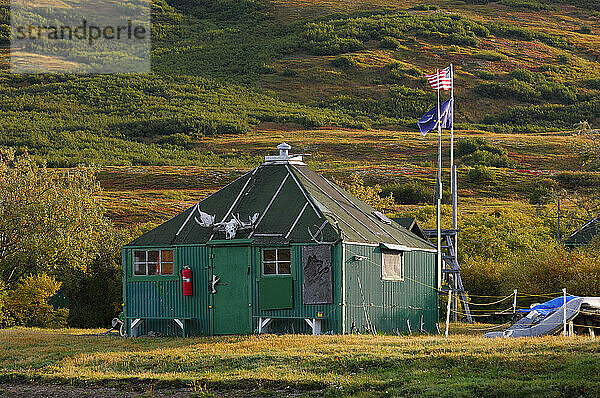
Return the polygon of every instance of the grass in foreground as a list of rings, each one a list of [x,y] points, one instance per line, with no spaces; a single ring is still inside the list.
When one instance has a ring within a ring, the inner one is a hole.
[[[311,396],[378,396],[403,395],[436,396],[598,396],[600,392],[600,343],[585,337],[549,337],[534,339],[492,340],[466,333],[482,332],[460,325],[454,329],[462,333],[446,338],[439,336],[416,336],[412,337],[351,335],[347,336],[328,336],[284,335],[206,337],[200,338],[146,338],[128,339],[106,336],[77,336],[71,331],[46,331],[31,329],[10,329],[0,331],[0,372],[3,382],[22,382],[32,380],[63,383],[191,388],[204,384],[209,390],[254,392],[264,395],[287,388]]]

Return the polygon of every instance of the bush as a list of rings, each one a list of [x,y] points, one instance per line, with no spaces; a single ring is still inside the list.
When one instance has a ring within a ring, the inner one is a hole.
[[[6,284],[2,281],[0,281],[0,327],[2,327],[10,324],[9,319],[9,315],[7,311],[8,310],[7,306],[8,290]]]
[[[59,294],[68,299],[67,306],[69,310],[68,319],[69,326],[86,328],[95,327],[109,327],[112,319],[122,311],[122,279],[121,250],[124,245],[143,233],[147,231],[148,227],[129,229],[118,229],[108,225],[97,241],[94,250],[96,254],[85,269],[69,270],[61,270],[57,273],[62,275],[63,281]]]
[[[554,177],[561,187],[569,189],[594,188],[598,188],[600,185],[600,175],[592,173],[578,172],[560,172]]]
[[[220,156],[175,145],[160,145],[159,138],[182,133],[192,138],[217,134],[244,134],[262,122],[295,122],[307,127],[325,126],[355,127],[368,125],[368,121],[357,121],[355,117],[325,109],[283,101],[270,94],[247,86],[231,84],[197,77],[155,74],[147,75],[42,75],[34,76],[0,73],[0,81],[6,89],[3,94],[4,102],[9,105],[0,109],[0,146],[9,146],[22,149],[27,148],[38,160],[45,159],[50,167],[71,167],[83,164],[116,165],[224,164]],[[228,165],[235,160],[227,160]]]
[[[527,292],[560,292],[562,288],[566,288],[569,294],[584,296],[598,296],[600,292],[600,258],[592,247],[569,251],[559,246],[558,248],[553,245],[545,245],[540,248],[523,256],[521,260],[508,270],[507,278],[515,288]]]
[[[387,36],[383,38],[382,38],[380,43],[380,47],[386,49],[398,50],[402,46],[399,40],[393,37]]]
[[[495,51],[487,50],[485,51],[480,51],[473,53],[473,57],[490,61],[499,61],[506,60],[508,57],[505,55]]]
[[[522,101],[529,102],[535,101],[539,97],[539,93],[528,83],[513,79],[507,83],[500,83],[496,82],[492,83],[485,83],[475,87],[475,92],[483,96],[491,98],[517,98]]]
[[[594,79],[589,79],[585,81],[585,86],[592,89],[600,90],[600,78],[596,78]]]
[[[516,69],[508,75],[513,78],[506,83],[502,82],[485,83],[475,87],[475,92],[483,96],[494,98],[512,98],[528,102],[536,102],[542,99],[551,100],[557,100],[568,104],[576,102],[578,98],[577,88],[573,87],[568,87],[561,83],[550,81],[541,73],[536,73],[523,69]]]
[[[558,48],[567,49],[572,47],[572,43],[563,37],[552,36],[546,33],[540,32],[503,22],[498,22],[487,25],[487,27],[491,33],[498,37],[513,38],[528,41],[538,40],[550,46]]]
[[[352,68],[357,66],[357,62],[353,57],[345,55],[341,56],[339,56],[335,58],[330,62],[332,66],[339,68],[346,69]]]
[[[506,152],[501,148],[493,146],[484,139],[480,137],[469,137],[467,138],[459,138],[456,143],[456,154],[459,158],[473,153],[479,150],[487,151],[492,153],[501,154]]]
[[[519,211],[505,209],[492,212],[480,213],[465,216],[461,221],[461,232],[459,236],[459,250],[462,278],[466,290],[472,295],[504,296],[512,293],[513,289],[518,289],[519,293],[540,294],[555,294],[565,287],[569,293],[577,295],[596,296],[600,293],[600,259],[597,254],[597,248],[589,247],[568,251],[556,245],[553,220],[547,222],[544,216],[537,217],[532,209]],[[519,307],[526,307],[538,298],[519,297]]]
[[[366,185],[363,179],[357,174],[352,174],[350,183],[346,183],[342,181],[334,180],[335,183],[339,185],[349,193],[375,209],[381,211],[385,211],[394,208],[394,201],[390,194],[384,195],[381,186],[377,184],[373,186]]]
[[[171,135],[160,138],[159,143],[183,147],[184,148],[188,148],[191,146],[192,142],[191,138],[187,134],[177,133]]]
[[[457,157],[461,159],[466,165],[481,165],[503,168],[513,168],[517,166],[516,160],[510,158],[504,148],[493,146],[482,138],[478,137],[472,138],[462,138],[457,140],[456,153]]]
[[[486,80],[493,80],[497,77],[496,76],[494,73],[484,70],[478,70],[474,72],[475,75],[480,78]]]
[[[434,200],[434,189],[427,187],[422,183],[416,182],[411,182],[407,183],[398,183],[383,185],[382,194],[386,196],[391,194],[393,196],[395,203],[402,204],[421,204],[426,203],[431,204]]]
[[[38,274],[23,277],[14,289],[10,290],[6,298],[4,326],[50,327],[51,328],[57,328],[66,327],[67,323],[68,309],[55,309],[49,303],[49,299],[56,294],[62,284],[46,274]]]
[[[518,127],[522,126],[522,131],[537,131],[541,128],[546,130],[551,129],[571,129],[574,124],[578,123],[582,120],[595,120],[600,112],[600,100],[597,99],[593,100],[579,102],[571,105],[549,104],[511,107],[502,114],[488,115],[483,119],[483,123],[490,125],[501,124],[510,129],[516,132]]]
[[[10,25],[8,24],[0,24],[0,44],[3,45],[9,45],[10,43]]]
[[[421,78],[422,74],[420,70],[415,67],[405,67],[400,63],[396,62],[392,62],[385,65],[383,70],[387,72],[384,78],[385,81],[391,83],[402,83],[409,79],[415,80],[417,78]]]
[[[472,168],[471,168],[467,174],[467,178],[469,182],[476,184],[490,184],[496,182],[496,173],[492,170],[485,166],[481,165],[476,165]]]
[[[558,187],[558,183],[554,180],[546,178],[541,178],[533,181],[526,185],[525,190],[529,203],[536,205],[541,204],[541,205],[550,203],[554,198],[554,193]]]
[[[395,118],[402,120],[416,118],[420,117],[431,108],[431,102],[435,101],[434,92],[414,89],[404,86],[392,86],[389,92],[389,96],[382,99],[364,98],[359,98],[343,95],[334,97],[327,101],[318,102],[311,105],[318,107],[329,108],[335,111],[342,111],[357,117],[372,117],[375,115],[379,115],[389,118]]]
[[[544,75],[540,73],[536,73],[531,71],[527,69],[516,69],[509,73],[509,76],[519,81],[530,83],[542,82],[546,82],[546,79]]]
[[[264,74],[273,74],[277,73],[277,69],[274,66],[266,64],[263,64],[259,69],[259,73]]]
[[[310,41],[303,44],[303,48],[312,54],[317,55],[335,55],[350,52],[354,52],[362,50],[365,48],[364,44],[359,40],[355,38],[332,38],[334,39],[323,41]]]
[[[60,292],[68,297],[69,314],[68,319],[69,326],[85,328],[96,327],[108,327],[111,323],[112,318],[116,317],[122,309],[122,292],[121,275],[122,269],[120,263],[119,252],[105,254],[93,260],[89,267],[85,271],[77,270],[70,276],[66,286]]]
[[[406,183],[393,183],[387,184],[382,187],[381,195],[386,196],[391,195],[397,204],[431,204],[435,202],[435,188],[422,182],[414,181]],[[451,203],[451,196],[450,191],[444,189],[442,197],[442,202],[446,204]]]
[[[364,43],[371,40],[384,41],[390,45],[396,45],[390,38],[399,39],[405,39],[409,37],[423,37],[450,44],[477,45],[477,37],[485,37],[489,36],[489,30],[480,23],[474,22],[457,15],[445,15],[441,14],[419,15],[412,13],[400,12],[391,14],[344,17],[337,15],[321,21],[309,23],[304,26],[300,36],[300,47],[315,55],[336,55],[344,52],[357,51],[364,48]]]
[[[508,157],[506,153],[499,154],[483,150],[477,150],[469,155],[464,156],[462,159],[463,162],[468,165],[481,165],[494,167],[501,168],[515,168],[517,165],[517,161]]]

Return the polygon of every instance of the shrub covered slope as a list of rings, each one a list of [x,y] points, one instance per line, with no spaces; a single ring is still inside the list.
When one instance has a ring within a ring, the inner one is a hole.
[[[301,128],[328,127],[415,129],[413,124],[435,101],[434,93],[429,89],[423,75],[452,62],[456,65],[457,119],[460,127],[513,133],[567,130],[582,119],[597,124],[600,102],[600,68],[596,62],[600,52],[600,41],[594,33],[600,28],[598,11],[585,2],[572,5],[556,1],[511,1],[452,4],[438,0],[429,5],[394,0],[366,5],[352,2],[342,11],[335,3],[318,1],[212,0],[199,3],[187,0],[154,0],[152,4],[153,32],[153,74],[133,76],[84,76],[62,75],[20,76],[0,71],[2,97],[0,145],[24,148],[58,166],[95,162],[105,164],[230,164],[218,155],[198,154],[197,144],[204,136],[216,134],[243,134],[266,123],[293,124]],[[0,44],[7,45],[9,14],[5,7],[0,14]],[[1,61],[7,70],[6,56]]]

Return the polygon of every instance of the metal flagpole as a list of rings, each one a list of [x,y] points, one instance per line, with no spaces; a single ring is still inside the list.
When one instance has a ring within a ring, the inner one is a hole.
[[[451,106],[452,116],[452,122],[450,134],[450,158],[451,172],[454,165],[454,128],[453,124],[454,108],[454,71],[453,64],[450,64],[451,80],[451,94],[452,102]],[[454,185],[453,180],[453,175],[451,175],[451,188],[452,190]]]
[[[453,219],[452,228],[457,231],[458,227],[458,220],[457,222],[458,214],[457,191],[457,183],[456,179],[457,177],[456,168],[454,162],[454,69],[453,64],[450,64],[451,78],[451,91],[452,105],[451,103],[452,121],[450,135],[450,148],[451,182],[452,204],[453,213],[452,214]],[[455,254],[457,251],[457,233],[454,236],[454,242]]]
[[[440,73],[438,68],[437,71],[437,112],[438,134],[438,162],[437,185],[436,211],[437,215],[437,257],[438,279],[438,288],[441,288],[442,284],[442,263],[441,240],[441,210],[442,188],[442,132],[441,121],[440,98]]]
[[[452,239],[452,244],[454,248],[454,255],[458,258],[457,234],[458,224],[457,219],[458,215],[457,206],[457,194],[456,167],[454,163],[454,67],[452,63],[450,64],[451,84],[451,111],[452,113],[451,118],[450,141],[450,178],[451,188],[450,186],[452,201],[452,228],[455,232],[451,239]],[[454,320],[457,320],[458,314],[458,295],[455,295],[454,300],[452,304],[455,311],[454,313]],[[453,285],[452,288],[457,290],[459,288],[457,279],[461,276],[453,273],[452,280]]]

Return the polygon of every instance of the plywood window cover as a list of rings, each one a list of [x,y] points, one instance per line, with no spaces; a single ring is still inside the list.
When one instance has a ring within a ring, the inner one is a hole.
[[[291,249],[287,248],[266,248],[262,250],[262,267],[263,275],[291,275]],[[269,251],[275,251],[275,260],[265,260],[265,252]],[[275,273],[269,273],[265,272],[265,264],[270,264],[275,265]],[[290,272],[284,272],[280,271],[280,265],[287,264],[289,268]],[[287,252],[287,259],[281,259],[286,257],[280,256],[280,252]]]
[[[333,304],[333,287],[331,245],[312,245],[302,247],[302,260],[303,272],[302,295],[304,304]]]
[[[382,280],[391,281],[403,281],[404,279],[405,266],[404,265],[404,252],[400,251],[394,251],[382,250],[381,254],[382,256]]]
[[[170,276],[174,274],[174,251],[171,249],[150,249],[146,250],[133,250],[133,276],[159,276],[166,275]],[[158,254],[157,261],[149,261],[149,252],[157,252]],[[148,273],[148,265],[156,265],[158,271],[154,274],[152,273]],[[171,252],[171,261],[165,261],[163,258],[163,252]],[[145,261],[136,261],[136,253],[144,253]],[[136,273],[136,265],[144,265],[145,273]],[[167,273],[163,272],[163,265],[170,266],[171,273]]]

